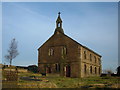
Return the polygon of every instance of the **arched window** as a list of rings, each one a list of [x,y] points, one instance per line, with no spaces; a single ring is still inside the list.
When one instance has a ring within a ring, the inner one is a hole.
[[[97,74],[97,70],[95,66],[95,74]]]
[[[92,54],[90,54],[90,61],[92,61]]]
[[[60,64],[58,64],[58,70],[60,73]]]
[[[60,64],[58,63],[55,64],[56,72],[60,72]]]
[[[51,56],[53,55],[53,49],[51,47],[48,52],[48,55]]]
[[[66,47],[63,47],[62,50],[62,55],[66,55],[67,54],[67,50]]]
[[[90,66],[90,74],[92,74],[92,66]]]
[[[81,59],[81,47],[78,47],[78,54]]]
[[[58,27],[60,27],[60,23],[58,23]]]
[[[95,64],[96,62],[96,56],[94,56]]]
[[[85,63],[84,68],[84,72],[86,75],[87,71],[87,68]]]
[[[86,59],[86,51],[84,51],[84,59]]]
[[[57,73],[58,66],[57,68],[57,64],[55,64],[55,67]]]

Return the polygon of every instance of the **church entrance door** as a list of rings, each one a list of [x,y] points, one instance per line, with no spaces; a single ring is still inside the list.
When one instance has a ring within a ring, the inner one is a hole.
[[[70,71],[71,73],[70,65],[67,65],[66,68],[66,77],[70,77]]]
[[[51,68],[49,67],[46,68],[47,73],[51,73]]]

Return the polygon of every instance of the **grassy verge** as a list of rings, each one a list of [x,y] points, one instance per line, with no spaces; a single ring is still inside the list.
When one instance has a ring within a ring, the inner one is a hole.
[[[20,72],[22,73],[18,73],[18,78],[19,78],[17,82],[18,87],[21,88],[120,88],[120,80],[119,82],[120,77],[95,77],[79,78],[75,78],[61,77],[57,74],[47,74],[47,76],[40,76],[42,75],[35,73],[37,74],[30,72]],[[20,78],[23,77],[32,79],[34,80],[25,80]],[[39,81],[33,81],[35,80],[41,80]]]

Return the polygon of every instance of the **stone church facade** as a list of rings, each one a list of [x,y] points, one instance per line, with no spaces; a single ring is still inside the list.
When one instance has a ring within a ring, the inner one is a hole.
[[[61,76],[70,77],[83,77],[96,76],[100,76],[101,72],[101,55],[97,54],[97,53],[90,49],[85,46],[82,45],[65,34],[64,35],[64,31],[62,27],[62,21],[59,13],[58,17],[56,21],[56,28],[53,35],[40,47],[38,49],[38,69],[40,73],[57,73]]]

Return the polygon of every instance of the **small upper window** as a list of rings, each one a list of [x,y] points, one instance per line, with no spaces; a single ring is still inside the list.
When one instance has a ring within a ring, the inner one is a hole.
[[[62,55],[66,55],[67,54],[67,50],[66,47],[63,47],[62,50]]]
[[[84,51],[84,59],[86,59],[86,51]]]
[[[53,54],[53,50],[54,49],[50,48],[48,54],[50,56],[54,55]]]
[[[90,54],[90,61],[92,61],[92,54]]]
[[[81,59],[81,49],[82,48],[78,47],[78,54]]]
[[[95,62],[96,64],[96,56],[94,56]]]

